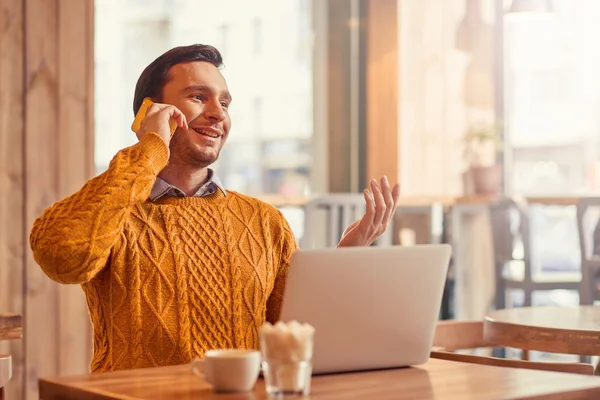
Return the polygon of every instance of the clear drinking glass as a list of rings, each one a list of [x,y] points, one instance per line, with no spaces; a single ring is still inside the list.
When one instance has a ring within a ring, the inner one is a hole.
[[[264,359],[262,364],[267,393],[271,395],[306,395],[310,394],[310,384],[312,372],[312,366],[311,361],[302,361],[283,363],[276,361]]]
[[[267,332],[263,331],[260,335],[262,358],[262,369],[268,395],[309,395],[312,372],[313,334],[314,329],[309,330],[287,330],[272,329]]]

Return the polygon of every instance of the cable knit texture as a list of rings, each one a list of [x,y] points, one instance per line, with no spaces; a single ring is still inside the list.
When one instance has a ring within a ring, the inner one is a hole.
[[[267,320],[273,322],[278,318],[291,254],[296,250],[296,243],[288,224],[277,209],[256,199],[229,191],[225,197],[220,190],[206,197],[162,198],[154,202],[147,200],[157,175],[168,163],[168,148],[157,134],[149,133],[136,144],[119,152],[112,161],[107,171],[87,182],[80,191],[48,208],[33,226],[30,240],[35,260],[50,278],[60,283],[81,284],[86,295],[94,330],[94,354],[91,369],[96,372],[187,363],[211,348],[258,348],[258,328]]]

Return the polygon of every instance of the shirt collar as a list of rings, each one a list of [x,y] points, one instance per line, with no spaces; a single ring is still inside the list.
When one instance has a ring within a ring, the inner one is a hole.
[[[175,186],[170,184],[158,176],[149,197],[152,202],[164,196],[173,197],[186,197],[185,193]],[[193,197],[202,197],[214,194],[217,190],[221,190],[226,197],[226,191],[220,180],[212,169],[208,169],[208,177],[207,182],[200,187]]]

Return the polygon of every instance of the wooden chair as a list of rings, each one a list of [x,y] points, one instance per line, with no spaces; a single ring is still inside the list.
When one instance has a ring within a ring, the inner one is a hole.
[[[493,357],[454,353],[454,351],[472,349],[494,347],[494,343],[491,343],[484,340],[483,329],[483,322],[479,321],[439,321],[436,327],[431,358],[493,366],[516,368],[562,372],[574,373],[590,375],[594,375],[594,368],[591,364],[575,363],[535,362],[531,361],[507,359]]]
[[[577,205],[577,220],[581,258],[581,267],[582,277],[580,287],[580,305],[592,305],[597,297],[599,290],[598,280],[600,277],[600,255],[595,242],[595,235],[599,220],[597,209],[594,216],[593,214],[594,208],[600,208],[600,198],[594,197],[580,199]]]
[[[341,193],[324,195],[310,200],[305,207],[305,224],[303,237],[300,243],[300,248],[312,248],[317,247],[321,244],[328,248],[336,246],[341,238],[345,228],[355,221],[361,218],[365,211],[365,202],[362,194]],[[324,234],[324,238],[318,236]],[[323,219],[326,221],[323,226]]]
[[[14,314],[0,314],[0,340],[17,339],[22,338],[22,316]],[[12,375],[12,359],[10,355],[4,355],[0,354],[0,400],[5,400],[5,387]]]
[[[531,306],[533,291],[546,291],[559,289],[580,291],[581,272],[553,273],[536,273],[532,270],[530,230],[529,222],[530,204],[519,204],[511,198],[504,198],[491,203],[489,207],[494,248],[496,287],[495,309],[506,309],[506,292],[510,289],[521,289],[524,294],[524,306]],[[509,265],[516,261],[523,262],[523,279],[512,276]],[[518,260],[513,259],[513,250],[517,241],[521,240],[523,247],[523,260]],[[509,267],[509,276],[504,276],[505,267]]]
[[[4,388],[10,379],[12,375],[12,361],[10,355],[4,355],[0,354],[0,400],[5,400]]]

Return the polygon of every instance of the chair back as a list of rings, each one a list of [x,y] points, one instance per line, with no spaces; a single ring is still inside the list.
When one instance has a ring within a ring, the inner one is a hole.
[[[12,376],[12,360],[10,355],[0,354],[0,400],[5,400],[4,393],[4,388]]]
[[[21,315],[13,314],[0,314],[0,340],[17,339],[22,337],[22,321],[23,319]],[[12,359],[10,355],[0,354],[0,400],[5,400],[5,387],[12,376]]]
[[[466,354],[460,354],[441,351],[431,351],[431,358],[441,359],[445,360],[483,365],[512,368],[549,371],[557,372],[572,373],[587,375],[594,375],[594,369],[593,365],[584,363],[570,363],[548,362],[539,362],[511,359],[507,359]]]
[[[447,351],[452,351],[466,349],[472,349],[486,347],[490,347],[490,343],[484,341],[483,328],[483,323],[480,321],[468,321],[446,320],[437,322],[434,338],[433,346],[437,348],[442,348]]]
[[[365,214],[366,208],[365,201],[362,193],[338,193],[323,195],[310,200],[305,207],[305,217],[304,234],[300,243],[301,248],[324,248],[335,247],[339,242],[346,228],[354,222],[360,219]],[[392,245],[392,230],[388,229],[374,244],[377,245]]]
[[[521,360],[507,359],[477,355],[469,354],[459,354],[452,351],[494,347],[494,343],[485,340],[484,335],[483,321],[462,321],[450,320],[438,322],[435,332],[432,351],[430,356],[434,358],[460,362],[503,367],[528,369],[561,372],[575,373],[589,375],[594,375],[594,368],[591,364],[581,363],[539,362]]]
[[[580,199],[577,205],[577,221],[581,261],[581,269],[582,277],[580,289],[580,304],[588,305],[593,304],[596,296],[598,285],[596,284],[600,279],[600,197],[589,197]]]
[[[508,198],[503,198],[491,203],[489,207],[491,227],[492,227],[492,234],[494,249],[494,257],[496,261],[505,263],[513,259],[513,250],[518,239],[526,240],[527,233],[527,220],[526,211],[512,199]]]

